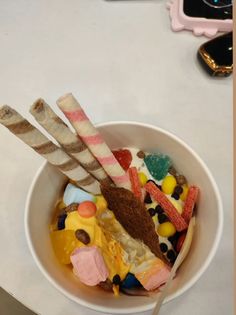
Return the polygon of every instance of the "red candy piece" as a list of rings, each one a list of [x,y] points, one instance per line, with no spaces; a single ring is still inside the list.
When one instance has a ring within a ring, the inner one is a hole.
[[[146,190],[161,206],[171,222],[172,222],[178,232],[180,232],[186,229],[187,229],[188,225],[173,205],[165,195],[154,183],[150,182],[149,182],[144,186]]]
[[[128,169],[131,184],[132,190],[135,196],[141,200],[142,200],[142,194],[140,182],[137,169],[136,167],[132,167]]]
[[[176,251],[179,252],[180,252],[180,251],[182,247],[186,237],[186,233],[185,233],[181,235],[178,240],[176,246]]]
[[[194,206],[196,202],[199,192],[199,188],[195,186],[191,186],[189,189],[186,200],[184,206],[182,214],[182,216],[187,223],[189,223],[192,216]]]
[[[85,201],[81,203],[80,203],[78,207],[78,212],[81,217],[89,218],[90,217],[94,216],[96,214],[96,210],[97,210],[96,206],[93,202],[89,201]]]
[[[119,149],[121,150],[112,151],[112,152],[119,163],[124,170],[126,171],[128,170],[130,165],[132,161],[132,156],[130,151],[126,149]]]

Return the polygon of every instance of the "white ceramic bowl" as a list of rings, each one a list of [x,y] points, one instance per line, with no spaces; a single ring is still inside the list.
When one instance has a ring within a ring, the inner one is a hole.
[[[192,246],[188,256],[180,269],[173,283],[165,302],[169,301],[184,293],[196,282],[208,267],[217,249],[222,231],[223,219],[221,198],[216,184],[210,172],[205,164],[191,148],[181,140],[168,132],[154,126],[135,122],[110,122],[98,125],[98,128],[111,149],[129,146],[134,146],[149,152],[163,152],[171,157],[176,168],[187,177],[188,181],[199,186],[201,190],[201,195],[199,199],[195,232]],[[58,290],[77,303],[95,310],[110,313],[136,313],[153,309],[155,301],[150,297],[133,297],[122,295],[117,299],[111,294],[94,287],[87,287],[79,282],[68,267],[60,265],[54,254],[49,235],[49,225],[51,221],[54,204],[61,194],[66,178],[53,167],[46,162],[38,171],[29,190],[26,206],[25,221],[26,236],[30,250],[39,268],[45,276]]]

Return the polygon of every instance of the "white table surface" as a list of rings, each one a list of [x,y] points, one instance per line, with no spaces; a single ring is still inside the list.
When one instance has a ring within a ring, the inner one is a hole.
[[[214,260],[204,275],[193,288],[179,298],[169,303],[162,308],[161,314],[188,315],[217,315],[233,313],[232,282],[233,269],[232,246],[233,240],[232,217],[232,78],[227,78],[218,80],[210,78],[203,72],[196,59],[197,48],[207,39],[194,37],[190,32],[173,33],[170,29],[170,23],[165,1],[159,0],[154,1],[52,0],[33,1],[25,0],[0,0],[0,103],[11,105],[33,122],[27,109],[37,97],[43,97],[57,110],[55,103],[56,99],[66,92],[72,91],[83,105],[89,116],[95,123],[111,120],[135,120],[154,124],[173,132],[190,144],[208,165],[219,186],[223,198],[225,225],[219,249]],[[99,313],[79,306],[62,295],[47,281],[38,269],[32,258],[26,243],[23,223],[24,209],[27,192],[30,184],[43,159],[17,139],[5,127],[0,126],[0,249],[0,285],[17,299],[39,314],[47,315],[78,314],[94,315]]]

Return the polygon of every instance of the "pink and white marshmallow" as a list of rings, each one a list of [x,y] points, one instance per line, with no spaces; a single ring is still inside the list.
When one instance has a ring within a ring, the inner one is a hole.
[[[137,278],[146,290],[150,291],[155,289],[159,287],[163,284],[166,283],[170,275],[170,269],[164,262],[157,258],[156,258],[150,266],[139,272],[135,273],[136,278]]]
[[[78,248],[74,250],[70,257],[73,267],[74,274],[79,278],[81,282],[89,286],[94,286],[107,279],[109,273],[104,261],[103,257],[100,251],[97,246],[92,246],[90,247],[86,247]]]

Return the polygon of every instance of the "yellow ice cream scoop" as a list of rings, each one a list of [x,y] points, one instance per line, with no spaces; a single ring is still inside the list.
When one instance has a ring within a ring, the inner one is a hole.
[[[76,235],[75,237],[75,232],[71,230],[57,230],[59,231],[54,231],[50,234],[54,251],[59,261],[63,264],[70,264],[70,256],[74,249],[80,247],[84,246],[84,244],[77,240]]]
[[[114,276],[119,275],[120,279],[123,280],[126,276],[129,271],[130,267],[129,265],[124,262],[123,257],[123,251],[119,243],[113,239],[109,240],[108,240],[107,244],[101,248],[104,259],[106,264],[109,271],[109,278],[112,282],[114,277]]]
[[[113,277],[117,274],[119,275],[121,279],[124,279],[129,270],[129,266],[124,263],[122,256],[123,252],[121,247],[119,243],[111,237],[111,233],[105,233],[99,225],[98,220],[95,216],[87,218],[83,217],[79,215],[78,211],[74,211],[69,213],[65,221],[65,230],[75,231],[81,230],[85,231],[89,235],[90,239],[88,246],[96,245],[101,249],[103,257],[109,271],[109,278],[112,282]]]
[[[71,230],[75,231],[79,229],[81,229],[87,232],[90,238],[90,243],[92,244],[94,243],[95,235],[95,231],[97,223],[96,217],[95,216],[87,218],[83,217],[79,215],[78,211],[72,211],[74,212],[69,212],[65,221],[65,230]]]

